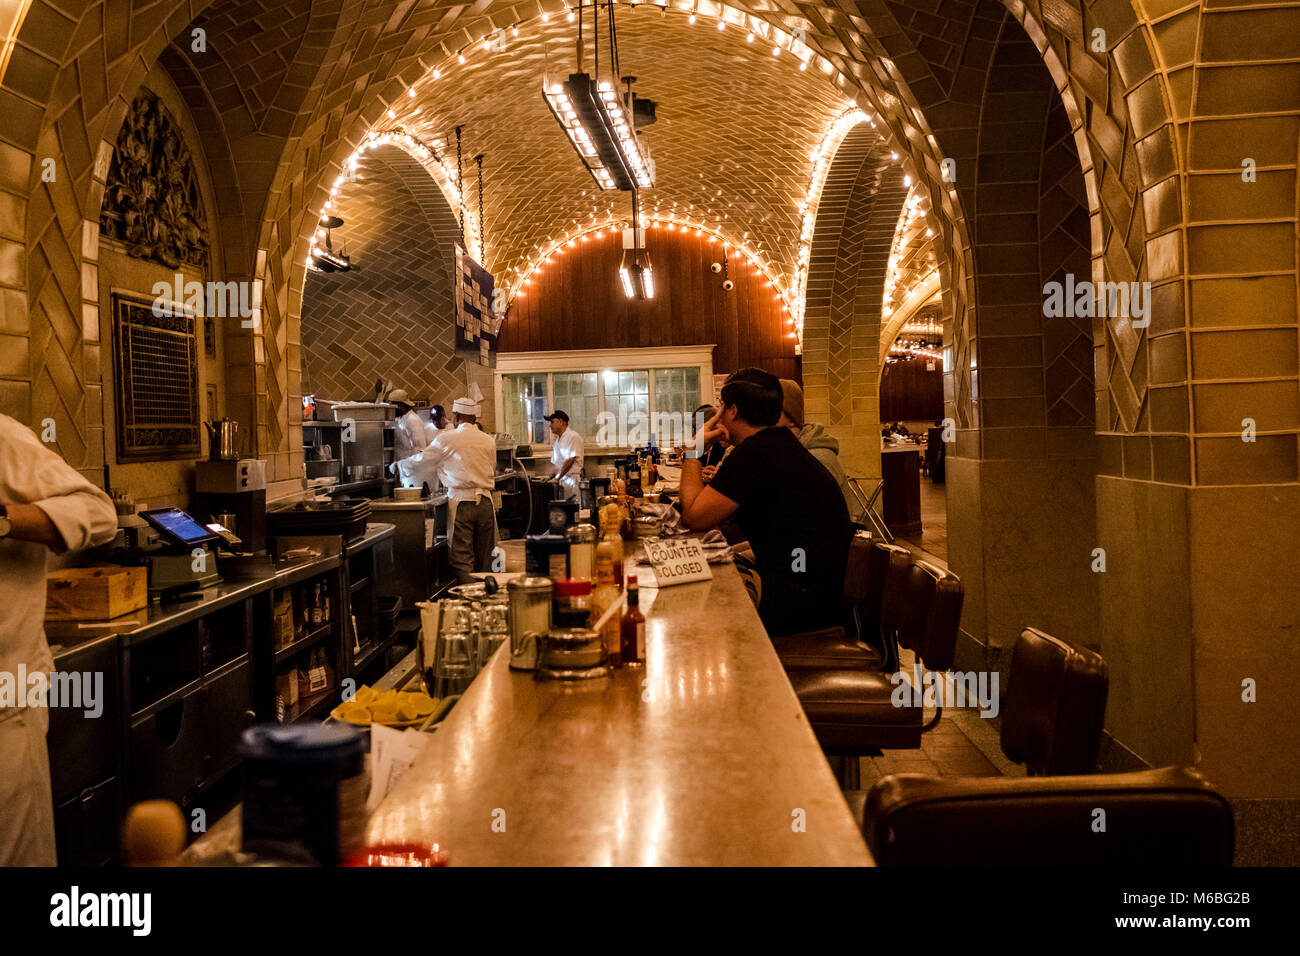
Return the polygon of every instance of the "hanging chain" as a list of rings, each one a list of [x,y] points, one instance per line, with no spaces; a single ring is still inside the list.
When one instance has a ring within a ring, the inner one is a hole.
[[[462,248],[467,248],[465,240],[465,201],[463,189],[462,158],[462,126],[458,125],[455,129],[457,149],[457,185],[459,204],[459,219],[460,241]]]
[[[483,182],[482,173],[484,154],[480,153],[475,156],[475,161],[477,165],[478,187],[478,222],[479,244],[479,264],[485,266],[485,233],[483,199]]]

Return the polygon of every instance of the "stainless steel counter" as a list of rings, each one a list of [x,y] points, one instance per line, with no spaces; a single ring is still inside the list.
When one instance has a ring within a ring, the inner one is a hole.
[[[428,742],[422,754],[377,811],[368,828],[368,841],[422,841],[443,844],[455,865],[871,865],[871,857],[734,567],[722,566],[710,582],[645,592],[648,657],[646,668],[620,670],[610,679],[574,684],[542,682],[508,669],[506,649],[500,650]]]
[[[145,608],[107,621],[81,621],[47,622],[45,626],[46,636],[55,657],[83,647],[90,641],[116,635],[128,646],[140,643],[180,625],[241,601],[255,593],[310,577],[338,566],[341,558],[337,555],[275,566],[275,571],[247,579],[231,579],[197,592],[192,600],[162,604],[151,601]],[[364,536],[348,543],[345,550],[348,555],[355,554],[393,535],[394,525],[373,522],[368,524]]]

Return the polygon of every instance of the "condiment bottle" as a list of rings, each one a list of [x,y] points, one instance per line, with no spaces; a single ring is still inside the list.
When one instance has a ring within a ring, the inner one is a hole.
[[[623,537],[617,532],[612,531],[602,538],[596,549],[596,559],[598,567],[601,559],[602,548],[607,549],[612,566],[615,584],[621,590],[623,585],[624,577],[624,556]]]
[[[577,514],[577,523],[567,529],[567,535],[569,551],[568,558],[568,578],[573,579],[583,579],[590,580],[594,579],[595,552],[597,537],[597,530],[589,521],[590,511],[580,510]]]
[[[645,643],[646,620],[639,608],[639,588],[636,574],[628,577],[626,594],[627,606],[620,623],[620,652],[622,663],[628,666],[644,665],[646,656]]]
[[[596,587],[591,596],[592,614],[591,618],[593,627],[604,616],[607,610],[619,600],[619,588],[615,582],[612,558],[608,548],[603,550],[598,547],[596,562]],[[609,619],[601,630],[602,639],[608,664],[614,667],[620,666],[621,660],[620,629],[620,619],[617,613],[612,613]]]

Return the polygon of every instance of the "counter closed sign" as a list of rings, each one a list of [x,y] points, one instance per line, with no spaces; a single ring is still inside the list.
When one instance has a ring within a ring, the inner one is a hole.
[[[645,547],[660,588],[698,581],[711,580],[712,574],[699,539],[686,538],[666,541],[646,540]]]

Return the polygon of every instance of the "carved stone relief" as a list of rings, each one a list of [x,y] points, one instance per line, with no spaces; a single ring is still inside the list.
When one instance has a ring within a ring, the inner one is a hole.
[[[157,97],[143,89],[131,105],[118,136],[108,179],[100,222],[102,235],[124,242],[130,256],[156,261],[172,269],[185,263],[207,268],[209,249],[199,184],[190,153],[177,124]]]

